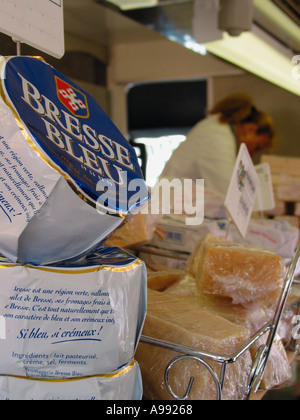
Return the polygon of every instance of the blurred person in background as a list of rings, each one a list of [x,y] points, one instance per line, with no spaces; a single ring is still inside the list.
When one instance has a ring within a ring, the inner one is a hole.
[[[272,148],[275,133],[273,121],[267,113],[257,109],[251,98],[244,94],[235,94],[227,97],[216,104],[205,119],[201,121],[189,132],[186,140],[175,151],[162,172],[160,179],[165,178],[172,179],[176,178],[191,179],[204,179],[206,189],[224,197],[227,193],[241,143],[245,143],[252,158],[259,152]]]

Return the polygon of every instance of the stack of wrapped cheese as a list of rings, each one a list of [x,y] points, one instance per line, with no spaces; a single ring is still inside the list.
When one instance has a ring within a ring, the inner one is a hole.
[[[134,150],[91,97],[41,59],[30,57],[8,57],[1,60],[0,145],[0,252],[3,256],[0,267],[0,312],[3,329],[0,342],[0,399],[142,399],[141,371],[134,357],[146,314],[146,269],[142,261],[117,248],[109,248],[100,246],[112,233],[126,222],[133,211],[138,211],[148,200],[148,194]],[[130,182],[139,187],[140,195],[135,201]]]
[[[154,284],[156,290],[148,290],[148,311],[143,334],[155,337],[217,355],[230,357],[242,349],[249,339],[273,319],[283,282],[283,269],[282,258],[271,252],[246,245],[237,244],[209,234],[201,239],[190,259],[186,271],[177,282],[170,286],[169,277],[161,274],[161,287],[157,287],[158,273],[154,283],[150,273],[148,287]],[[164,380],[164,373],[167,366],[178,354],[159,348],[153,349],[146,344],[139,344],[137,359],[141,367],[144,382],[145,396],[151,399],[170,399],[171,395],[167,391]],[[173,366],[170,384],[176,395],[184,395],[191,376],[196,378],[189,399],[215,399],[217,394],[214,381],[209,371],[195,361],[183,361]],[[223,398],[227,400],[238,400],[246,398],[252,364],[261,341],[256,343],[233,364],[228,364],[223,393]],[[261,386],[266,389],[279,385],[291,378],[291,369],[282,339],[278,337],[274,345],[265,375]],[[211,365],[219,375],[221,365],[212,361]]]

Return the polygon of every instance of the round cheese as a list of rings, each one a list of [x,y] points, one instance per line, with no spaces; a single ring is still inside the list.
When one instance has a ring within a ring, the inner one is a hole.
[[[139,164],[134,150],[92,97],[40,58],[28,57],[8,57],[1,60],[0,151],[0,252],[12,260],[23,263],[44,264],[52,263],[85,254],[123,224],[124,219],[137,212],[147,203],[149,197]]]
[[[9,375],[39,378],[68,379],[76,377],[90,376],[96,374],[110,374],[133,360],[142,329],[146,313],[146,297],[147,289],[146,268],[142,261],[116,248],[108,249],[101,247],[95,254],[75,262],[52,266],[37,266],[15,264],[2,260],[0,267],[0,371],[2,375]]]

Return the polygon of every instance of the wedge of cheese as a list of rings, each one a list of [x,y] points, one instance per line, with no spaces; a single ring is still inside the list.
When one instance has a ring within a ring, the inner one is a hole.
[[[256,301],[260,299],[267,302],[277,302],[283,283],[283,261],[281,257],[276,254],[266,250],[247,245],[234,243],[210,234],[208,234],[201,243],[192,256],[188,266],[188,272],[194,276],[199,290],[202,292],[230,298],[236,303],[244,304],[250,302]]]
[[[148,273],[147,280],[147,284],[149,289],[159,291],[163,291],[167,289],[173,285],[175,282],[175,284],[185,275],[184,271],[178,270],[174,270],[170,269],[168,270],[160,271],[156,272]]]
[[[123,227],[116,231],[109,237],[105,243],[105,246],[110,247],[127,248],[141,244],[149,242],[151,240],[152,234],[151,227],[147,226],[145,217],[143,214],[139,213],[127,222]]]
[[[191,304],[183,298],[175,297],[155,291],[148,290],[148,312],[144,328],[143,334],[163,340],[168,341],[203,351],[224,355],[231,355],[241,348],[249,337],[248,329],[236,325],[216,315]],[[167,390],[164,379],[165,370],[170,362],[180,354],[171,351],[140,343],[136,355],[142,371],[144,390],[144,394],[147,399],[169,400],[173,397]],[[189,399],[198,400],[215,400],[217,395],[215,382],[208,370],[196,360],[185,360],[173,365],[170,374],[170,384],[174,392],[178,395],[184,395],[191,377],[196,378]],[[247,382],[252,363],[250,353],[246,352],[236,363],[228,365],[223,395],[223,399],[243,399],[246,394]],[[218,375],[220,374],[221,364],[214,362],[208,362]]]
[[[203,310],[212,312],[231,322],[247,328],[251,336],[258,332],[260,328],[261,328],[273,319],[275,311],[274,307],[260,304],[260,302],[252,302],[245,306],[240,304],[234,304],[230,298],[200,292],[197,287],[195,279],[191,275],[186,275],[178,282],[174,284],[163,292],[175,297],[182,296],[191,304],[196,305]]]
[[[233,304],[231,299],[202,293],[198,291],[194,279],[190,276],[186,276],[180,281],[169,288],[164,292],[174,296],[184,296],[185,300],[193,305],[197,305],[203,310],[210,311],[238,325],[247,327],[252,337],[262,328],[273,320],[275,310],[274,307],[260,304],[260,302],[255,302],[246,306]],[[277,337],[270,354],[269,359],[261,385],[262,389],[268,390],[283,384],[291,378],[291,369],[285,348],[283,344],[283,338],[287,343],[291,338],[291,332],[287,325],[293,326],[292,321],[283,319],[280,324],[280,336]],[[265,343],[268,336],[266,335],[261,339],[256,341],[250,350],[253,361],[259,346]],[[292,295],[288,301],[291,305],[293,300]],[[291,311],[284,315],[287,317]]]

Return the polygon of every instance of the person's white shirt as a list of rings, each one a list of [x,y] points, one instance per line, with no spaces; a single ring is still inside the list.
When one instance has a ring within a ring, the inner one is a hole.
[[[237,157],[237,144],[235,136],[229,124],[223,124],[219,122],[219,115],[212,115],[201,121],[189,132],[186,140],[174,152],[170,159],[167,163],[160,177],[165,178],[200,179],[204,179],[205,188],[210,190],[225,197],[227,193]]]

